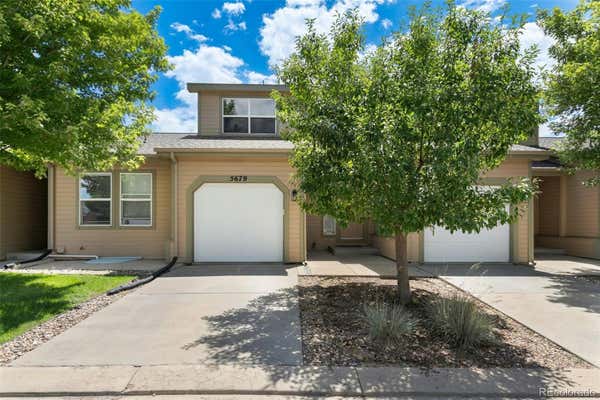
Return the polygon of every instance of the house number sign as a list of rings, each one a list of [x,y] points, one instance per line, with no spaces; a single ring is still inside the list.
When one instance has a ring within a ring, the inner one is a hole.
[[[240,176],[230,176],[230,181],[233,182],[247,182],[248,180],[248,176],[238,175]]]

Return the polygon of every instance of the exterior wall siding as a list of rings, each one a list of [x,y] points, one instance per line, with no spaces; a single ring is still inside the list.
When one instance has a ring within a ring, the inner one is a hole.
[[[205,135],[209,136],[222,134],[222,130],[221,99],[224,97],[236,97],[265,98],[270,98],[270,92],[246,92],[242,91],[234,92],[205,91],[198,94],[198,131],[201,135]]]
[[[591,177],[592,174],[588,172],[579,172],[572,176],[567,177],[567,224],[566,231],[568,236],[595,238],[599,237],[599,220],[600,216],[599,187],[590,187],[583,185],[583,181]]]
[[[7,253],[28,250],[38,250],[46,247],[47,222],[47,179],[37,179],[32,173],[17,171],[9,167],[0,165],[0,259],[6,258]]]
[[[515,245],[516,249],[513,249],[513,262],[522,263],[527,263],[529,260],[529,248],[530,242],[528,204],[519,205],[520,215],[514,226],[516,237]],[[529,159],[508,158],[497,168],[483,175],[482,178],[485,179],[520,177],[525,177],[529,176]],[[414,262],[422,262],[422,258],[421,249],[423,245],[421,242],[422,236],[417,233],[411,233],[408,238],[408,260]],[[376,237],[374,242],[376,247],[378,247],[382,255],[395,260],[394,238],[388,238]]]
[[[113,178],[113,227],[80,227],[78,221],[79,206],[78,201],[78,178],[66,174],[64,170],[58,168],[55,179],[55,247],[67,254],[79,254],[105,256],[138,256],[154,259],[164,259],[168,257],[171,229],[171,182],[170,161],[152,158],[148,158],[140,171],[153,171],[153,226],[149,228],[139,227],[119,227],[119,218],[115,211],[119,198],[119,194],[115,189],[118,185],[118,171],[114,171]]]
[[[584,186],[583,182],[591,176],[591,172],[583,171],[570,175],[543,177],[544,183],[541,187],[541,193],[538,201],[539,205],[536,209],[539,229],[536,229],[535,243],[537,247],[564,249],[568,255],[600,259],[600,188]],[[558,220],[558,229],[547,230],[541,228],[553,224]],[[560,204],[560,191],[564,193],[563,198],[565,204]],[[550,186],[547,182],[553,182]],[[560,220],[564,224],[562,228]]]
[[[290,181],[293,172],[286,155],[281,155],[261,158],[253,156],[233,155],[191,155],[178,157],[178,182],[177,186],[178,216],[178,254],[188,262],[192,261],[188,255],[194,251],[189,248],[187,237],[191,228],[193,211],[188,208],[188,190],[198,178],[203,176],[228,178],[233,175],[242,175],[252,177],[275,177],[280,181],[291,191],[293,188]],[[305,242],[304,221],[304,215],[297,203],[290,199],[288,205],[287,244],[287,257],[286,262],[303,262],[305,257],[304,246]]]
[[[337,239],[335,235],[323,235],[323,217],[315,215],[307,215],[307,248],[310,250],[325,250],[329,247],[334,248],[336,245]]]
[[[538,198],[538,206],[539,224],[536,230],[539,235],[550,236],[559,236],[560,210],[560,176],[543,177],[540,186],[540,192],[544,194]]]

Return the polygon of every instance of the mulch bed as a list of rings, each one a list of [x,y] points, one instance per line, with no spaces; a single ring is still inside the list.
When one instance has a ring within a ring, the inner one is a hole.
[[[393,303],[396,295],[396,281],[387,279],[371,278],[300,277],[299,290],[304,364],[309,365],[332,366],[371,366],[394,365],[429,368],[439,367],[522,368],[592,368],[589,364],[540,335],[475,299],[483,311],[493,318],[498,342],[470,351],[460,351],[452,347],[441,337],[435,334],[428,321],[426,307],[436,296],[450,296],[461,291],[439,279],[428,278],[411,280],[413,298],[407,309],[419,320],[416,330],[397,343],[383,343],[373,340],[369,337],[367,324],[362,317],[361,312],[363,303],[381,299]]]
[[[28,352],[33,350],[49,340],[77,324],[91,315],[126,295],[133,292],[135,289],[109,296],[102,294],[80,304],[72,309],[38,325],[11,340],[0,345],[0,366],[8,364]]]

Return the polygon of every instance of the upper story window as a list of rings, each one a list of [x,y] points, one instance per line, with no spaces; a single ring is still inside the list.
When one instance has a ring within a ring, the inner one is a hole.
[[[222,106],[223,128],[223,133],[254,134],[260,134],[267,135],[276,133],[275,103],[273,99],[267,98],[224,98]]]

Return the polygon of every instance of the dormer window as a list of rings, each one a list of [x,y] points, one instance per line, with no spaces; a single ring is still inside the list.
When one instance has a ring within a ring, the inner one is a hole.
[[[224,98],[222,101],[223,132],[229,134],[243,134],[272,135],[276,134],[275,103],[273,99],[267,98]]]

